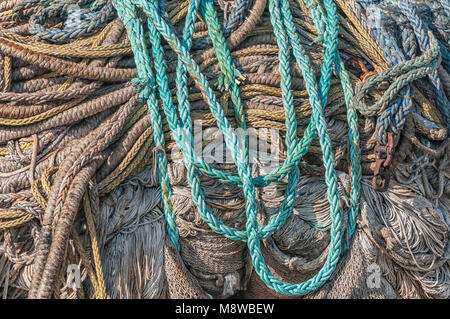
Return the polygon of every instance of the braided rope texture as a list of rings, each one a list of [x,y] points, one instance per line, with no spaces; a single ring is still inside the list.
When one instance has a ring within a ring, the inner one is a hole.
[[[105,298],[117,296],[164,296],[166,289],[157,285],[170,280],[169,295],[175,298],[182,288],[174,286],[178,276],[191,287],[178,296],[229,296],[245,288],[239,285],[245,255],[257,281],[277,296],[312,296],[336,280],[354,246],[370,242],[404,268],[413,271],[423,296],[445,295],[445,291],[430,292],[430,274],[422,276],[422,270],[434,271],[438,288],[446,278],[445,257],[431,259],[442,254],[446,223],[436,222],[433,213],[448,207],[448,90],[448,1],[422,2],[351,0],[238,0],[231,2],[207,0],[166,1],[148,0],[10,0],[0,3],[0,87],[0,280],[4,296],[38,298]],[[429,221],[424,242],[405,235],[407,243],[391,244],[404,237],[406,217],[402,215],[400,227],[392,222],[406,206],[391,213],[388,194],[394,194],[401,182],[434,204],[427,205]],[[384,145],[392,134],[395,138],[393,187],[381,195],[368,192],[363,175],[371,175],[376,165],[373,142]],[[320,255],[310,262],[303,258],[285,259],[274,246],[292,230],[293,220],[298,220],[316,237]],[[257,132],[272,147],[280,146],[281,162],[265,169],[254,155],[251,132],[256,129],[280,130],[280,136]],[[299,203],[310,203],[310,198],[303,198],[310,179],[323,180],[323,201],[317,193],[317,207],[299,209]],[[197,152],[199,145],[206,148],[224,144],[230,163],[213,163]],[[65,268],[72,264],[81,264],[83,287],[74,291],[65,281]],[[292,280],[273,266],[274,258],[288,269],[311,274]],[[386,230],[365,219],[382,206],[387,209],[378,213]],[[408,247],[412,260],[406,261],[392,253],[394,247]],[[240,248],[226,257],[232,265],[215,256],[227,245]],[[154,194],[140,200],[138,205],[122,207],[138,199],[143,184]],[[134,283],[122,283],[135,275],[127,257],[139,268]],[[157,251],[142,264],[138,251]],[[206,141],[197,142],[199,118]],[[120,190],[136,188],[134,200]],[[223,293],[205,282],[217,279],[215,286],[223,284]],[[429,254],[422,248],[440,242]],[[395,229],[393,237],[376,234]],[[120,285],[112,284],[117,276],[121,276]],[[208,262],[220,264],[209,269]],[[204,249],[213,243],[214,251]],[[117,252],[129,251],[129,257]]]
[[[288,189],[281,211],[273,220],[273,225],[267,224],[270,232],[258,230],[255,187],[248,163],[248,150],[244,141],[244,154],[238,143],[238,140],[224,114],[205,78],[189,55],[186,48],[173,32],[167,22],[162,19],[155,3],[143,1],[132,1],[124,3],[115,2],[120,17],[128,22],[129,36],[132,42],[143,41],[140,28],[132,27],[130,14],[135,5],[143,10],[148,17],[151,45],[158,45],[160,40],[153,30],[157,29],[177,54],[196,83],[208,104],[220,130],[223,134],[227,146],[232,152],[233,160],[236,166],[246,200],[246,213],[247,217],[246,232],[231,229],[219,221],[207,209],[196,177],[189,178],[193,199],[197,206],[200,216],[216,231],[231,239],[247,241],[255,270],[269,287],[280,293],[291,295],[305,294],[320,287],[332,275],[341,254],[341,233],[339,197],[337,190],[336,174],[334,170],[334,159],[323,113],[323,109],[326,104],[326,95],[330,85],[333,62],[340,62],[337,53],[338,20],[334,3],[330,0],[324,4],[329,18],[321,23],[327,24],[327,34],[321,36],[328,42],[320,85],[322,94],[320,99],[314,74],[304,52],[299,46],[293,29],[292,16],[287,2],[269,1],[272,23],[280,49],[280,73],[282,77],[283,105],[287,108],[292,105],[292,94],[289,89],[290,85],[290,75],[288,57],[288,37],[284,28],[290,28],[291,44],[295,44],[295,57],[303,73],[313,109],[312,128],[317,118],[316,126],[323,152],[332,218],[332,227],[331,231],[332,241],[328,257],[322,269],[312,278],[304,283],[294,285],[281,282],[272,275],[265,264],[260,248],[260,240],[281,227],[290,213],[297,188]],[[201,9],[207,23],[219,60],[224,76],[224,81],[231,84],[231,94],[239,125],[243,128],[242,106],[239,105],[239,93],[234,80],[233,67],[228,53],[223,45],[225,40],[221,37],[216,38],[216,34],[220,33],[211,3],[206,2]],[[163,76],[158,82],[159,91],[163,101],[169,124],[174,131],[179,128],[166,80],[163,75],[166,68],[159,56],[154,55],[156,71]],[[291,123],[287,122],[287,141],[289,154],[298,144],[295,129],[296,124],[295,116],[290,110],[286,109],[286,119],[295,117]],[[192,137],[185,139],[175,134],[176,143],[180,146],[187,161],[193,161],[187,156],[192,154],[192,145],[185,141],[192,141]],[[140,74],[141,82],[148,81],[141,96],[156,100],[152,91],[147,86],[153,87],[153,82],[149,80],[152,76],[149,70],[146,74]],[[135,44],[141,51],[134,50],[137,65],[144,68],[146,52],[142,50],[142,45]],[[296,185],[299,172],[296,166],[288,176],[289,185]],[[172,226],[174,220],[168,219],[169,234],[175,246],[179,247],[174,240],[177,236]],[[355,203],[359,203],[359,192],[355,191]],[[353,91],[347,92],[348,99],[352,99]],[[166,171],[159,169],[160,176],[164,176]],[[316,6],[311,6],[313,12],[319,11]],[[284,17],[288,26],[281,25]],[[357,146],[352,146],[352,152],[357,151]],[[360,169],[355,165],[357,177]],[[340,71],[346,73],[341,63]],[[192,165],[188,164],[188,170],[192,170]],[[343,90],[349,89],[347,84]],[[352,158],[359,157],[356,153]],[[351,116],[357,116],[352,111]],[[128,8],[129,12],[123,12]]]

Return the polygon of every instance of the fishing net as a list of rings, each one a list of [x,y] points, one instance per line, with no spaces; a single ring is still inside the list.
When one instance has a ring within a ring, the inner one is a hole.
[[[190,0],[186,1],[116,0],[8,0],[0,2],[0,294],[8,298],[449,298],[450,157],[448,132],[450,91],[448,43],[449,1],[299,0]]]

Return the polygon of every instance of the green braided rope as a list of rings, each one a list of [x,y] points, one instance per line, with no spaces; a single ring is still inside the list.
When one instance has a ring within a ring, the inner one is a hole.
[[[228,48],[226,45],[226,40],[222,33],[220,24],[212,0],[206,0],[201,2],[201,11],[209,31],[216,54],[218,58],[220,67],[223,72],[219,78],[219,86],[227,90],[230,88],[231,97],[234,109],[235,109],[235,117],[240,129],[240,142],[246,156],[247,166],[249,163],[249,152],[248,139],[246,133],[246,121],[242,102],[240,97],[239,90],[236,79],[240,74],[235,68]]]
[[[224,225],[212,215],[208,209],[205,210],[200,208],[199,212],[201,216],[210,226],[213,229],[229,238],[237,240],[246,240],[246,233],[243,231],[239,231]],[[183,87],[186,83],[186,79],[181,79],[177,76],[177,84],[179,101],[180,115],[181,121],[185,123],[185,131],[189,133],[192,129],[192,123],[190,117],[189,105],[187,101],[187,93],[181,94],[184,88]],[[281,227],[284,221],[273,218],[269,223],[260,230],[260,237],[263,238],[270,236],[273,232]],[[283,204],[279,215],[287,217],[292,210],[293,204],[293,200],[297,191],[293,189],[289,193],[294,195],[287,196]],[[287,104],[290,109],[290,115],[287,116],[287,120],[294,123],[286,126],[295,128],[296,124],[295,111],[292,103]],[[186,26],[190,25],[192,26],[196,16],[194,11],[190,14],[188,13],[186,20]],[[190,180],[192,180],[189,166],[188,171],[188,180],[192,189],[198,188],[199,182]],[[205,207],[204,200],[196,201],[197,197],[193,190],[193,199],[197,207]],[[290,187],[297,187],[296,183],[292,179],[292,183],[288,183]],[[294,135],[295,137],[294,145],[296,145],[296,134],[290,131],[288,135]],[[186,32],[183,37],[186,38]],[[223,176],[222,172],[218,171]],[[226,176],[232,176],[227,174]]]
[[[327,10],[330,19],[324,18],[326,16],[318,2],[316,6],[310,6],[311,14],[317,16],[322,20],[326,19],[328,24],[325,28],[315,23],[318,31],[322,38],[326,38],[325,32],[328,32],[328,36],[333,36],[335,43],[328,38],[325,42],[326,49],[325,56],[332,58],[327,51],[331,48],[336,51],[334,64],[342,84],[347,110],[347,119],[349,127],[350,161],[351,159],[351,198],[352,204],[349,208],[349,217],[347,225],[346,240],[343,245],[343,252],[347,249],[353,234],[356,227],[356,221],[359,210],[361,171],[361,158],[359,146],[358,117],[353,103],[354,95],[352,84],[348,73],[345,69],[344,64],[337,50],[338,18],[333,3],[328,3]],[[287,2],[283,2],[282,7],[283,16],[286,16],[286,28],[289,35],[291,44],[298,64],[303,66],[302,71],[304,75],[309,73],[305,72],[304,68],[308,68],[309,61],[301,59],[307,55],[299,44],[300,40],[295,30],[292,15],[288,7]],[[321,71],[320,87],[323,107],[325,107],[329,85],[327,87],[327,82],[331,77],[331,72],[324,68]],[[311,124],[307,127],[307,131],[313,128]],[[311,134],[315,137],[315,130]]]
[[[253,266],[263,282],[269,287],[280,293],[288,295],[301,295],[306,294],[318,288],[329,279],[335,268],[341,253],[341,214],[339,204],[339,197],[337,193],[337,184],[336,175],[334,169],[334,158],[331,148],[331,142],[326,129],[326,124],[321,104],[319,98],[319,94],[311,67],[310,65],[306,64],[306,69],[312,72],[306,72],[302,69],[308,91],[310,95],[310,100],[313,111],[313,117],[316,121],[316,127],[319,134],[319,140],[322,148],[323,154],[324,165],[326,169],[326,181],[328,188],[328,199],[330,203],[331,212],[330,213],[332,222],[330,250],[324,265],[314,277],[300,284],[293,284],[283,283],[271,274],[266,265],[260,249],[260,243],[256,235],[256,231],[258,227],[256,219],[248,220],[247,225],[247,231],[249,234],[248,246],[252,257]],[[274,20],[280,21],[280,3],[276,1],[269,1],[269,10]],[[289,20],[293,17],[289,10],[288,4],[284,1],[280,1],[283,5],[284,21],[289,27],[291,24]],[[337,52],[337,36],[329,42],[335,44],[332,51]],[[325,5],[332,13],[334,4],[329,2]],[[296,60],[303,60],[302,56],[298,56],[294,53]],[[292,51],[300,53],[300,47]],[[275,33],[276,25],[273,25]],[[290,42],[294,46],[293,41]]]
[[[306,54],[300,45],[287,0],[269,0],[271,20],[279,46],[280,72],[282,79],[283,102],[286,114],[288,160],[280,167],[269,174],[252,179],[245,149],[240,148],[239,140],[233,131],[205,78],[189,54],[196,15],[199,5],[206,21],[216,50],[225,81],[231,85],[232,99],[237,117],[244,115],[239,105],[240,101],[238,88],[234,81],[236,73],[223,37],[217,28],[217,17],[213,12],[212,2],[195,0],[190,2],[182,42],[178,39],[168,24],[159,16],[156,3],[140,0],[129,0],[124,2],[116,1],[115,5],[121,18],[127,26],[137,65],[147,62],[147,67],[138,66],[139,77],[147,81],[142,88],[143,92],[141,96],[149,98],[149,106],[153,123],[160,124],[160,115],[153,111],[158,108],[153,89],[154,83],[151,65],[142,55],[148,55],[146,49],[141,47],[143,38],[139,23],[129,23],[134,17],[122,7],[126,6],[133,7],[131,2],[143,10],[149,18],[148,23],[159,93],[164,105],[164,111],[175,140],[182,150],[188,172],[188,179],[195,203],[201,216],[213,230],[231,239],[247,241],[254,267],[261,278],[268,286],[278,292],[290,295],[305,294],[321,286],[331,275],[335,268],[341,252],[341,216],[334,163],[334,158],[323,112],[329,90],[333,64],[335,64],[342,82],[347,103],[352,164],[352,196],[353,204],[350,210],[351,220],[355,219],[358,211],[360,169],[356,112],[352,106],[353,93],[350,81],[337,52],[337,38],[338,30],[336,8],[331,0],[324,2],[328,17],[312,7],[315,17],[321,17],[321,24],[325,26],[320,33],[326,44],[325,60],[318,89],[313,70]],[[288,284],[279,281],[268,270],[260,250],[260,239],[266,237],[282,226],[292,210],[293,201],[296,197],[299,171],[298,162],[307,151],[314,137],[316,128],[322,145],[332,220],[331,235],[331,248],[323,268],[311,279],[298,285]],[[209,165],[198,159],[193,149],[192,130],[192,121],[189,115],[189,103],[187,99],[187,72],[191,75],[208,104],[220,130],[224,136],[226,146],[232,151],[232,156],[238,171],[238,176],[229,175],[214,169]],[[198,177],[197,168],[211,176],[232,184],[242,187],[246,201],[246,231],[240,231],[228,227],[213,216],[205,202]],[[291,87],[289,57],[289,42],[296,60],[303,73],[313,110],[310,125],[299,143],[295,132],[297,127]],[[288,174],[289,186],[280,212],[263,227],[258,228],[255,186],[267,185],[282,178]],[[180,121],[178,121],[169,90],[160,34],[180,57],[177,68],[177,95],[179,102]],[[169,234],[174,231],[170,224],[175,217],[167,212]],[[168,172],[158,166],[160,178]],[[349,236],[353,233],[355,223],[349,223],[349,229],[353,228]],[[245,124],[245,118],[241,117],[241,122]]]
[[[236,240],[241,240],[245,241],[247,237],[245,231],[238,231],[225,225],[220,221],[215,218],[207,207],[204,200],[203,195],[199,186],[199,181],[194,182],[196,183],[190,185],[193,193],[193,199],[198,208],[200,215],[204,219],[210,224],[211,228],[229,238]],[[174,120],[168,120],[170,128],[175,134],[173,135],[177,143],[179,144],[187,163],[188,163],[193,156],[192,148],[189,152],[189,146],[186,146],[186,141],[192,141],[192,138],[184,134],[185,130],[180,130]],[[271,221],[267,226],[267,230],[270,226],[272,229],[268,232],[264,229],[265,232],[262,238],[269,236],[274,231],[283,225],[278,224],[273,227],[274,221]],[[173,112],[173,105],[164,105],[164,112]],[[162,71],[166,69],[155,63],[156,68]],[[169,119],[173,119],[177,116],[166,113]],[[190,175],[188,170],[188,182]],[[171,101],[171,99],[165,99],[163,100]],[[219,105],[219,112],[222,112]],[[150,8],[145,7],[146,10]],[[151,42],[155,44],[155,41]],[[170,95],[170,92],[166,93]],[[222,117],[226,120],[226,118]]]
[[[165,145],[164,134],[162,127],[162,119],[160,115],[156,95],[153,89],[155,82],[147,49],[145,44],[143,27],[135,15],[136,10],[133,4],[128,0],[123,0],[124,5],[116,6],[117,13],[121,16],[128,33],[129,38],[132,39],[131,44],[133,50],[139,77],[135,83],[143,87],[140,94],[142,99],[146,99],[151,116],[151,120],[155,147]],[[171,190],[167,170],[167,158],[165,152],[158,152],[156,155],[163,202],[166,221],[170,238],[175,247],[179,250],[178,235],[178,230],[175,223],[175,216],[171,202]]]

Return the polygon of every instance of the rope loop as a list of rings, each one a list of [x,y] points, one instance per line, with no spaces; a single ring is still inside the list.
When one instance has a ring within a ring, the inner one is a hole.
[[[40,9],[29,18],[29,31],[34,35],[40,39],[59,44],[66,43],[75,39],[79,39],[94,34],[115,17],[114,9],[110,1],[109,1],[97,11],[87,8],[83,8],[78,5],[79,1],[73,0],[65,0],[67,1],[58,2],[46,7]],[[48,29],[44,26],[47,20],[54,17],[59,17],[66,18],[61,29],[55,28]],[[94,10],[99,8],[99,3],[94,3]]]
[[[151,94],[154,94],[155,89],[151,84],[150,86],[150,82],[149,78],[144,78],[146,77],[140,78],[139,77],[131,79],[131,83],[136,89],[140,94],[141,102],[144,100],[148,100]]]
[[[266,285],[277,292],[288,295],[303,295],[321,286],[333,273],[343,249],[347,248],[355,227],[359,204],[359,185],[361,173],[356,111],[352,108],[353,92],[349,76],[338,53],[338,20],[336,6],[332,0],[326,0],[321,4],[317,2],[310,5],[311,15],[318,30],[319,38],[323,39],[325,50],[320,80],[317,82],[314,70],[297,34],[288,0],[269,0],[269,10],[272,24],[279,48],[279,66],[283,103],[286,119],[286,141],[288,156],[283,165],[266,175],[253,178],[248,157],[248,148],[234,132],[205,76],[201,73],[199,67],[189,54],[195,24],[199,11],[206,23],[222,71],[221,82],[228,86],[239,126],[245,128],[245,119],[239,93],[239,89],[235,79],[236,73],[212,0],[190,0],[182,40],[173,31],[173,26],[162,17],[156,0],[115,0],[114,4],[121,19],[125,21],[139,73],[139,79],[132,82],[145,92],[140,94],[148,99],[152,122],[156,133],[161,125],[160,113],[153,109],[157,106],[156,92],[147,88],[156,83],[170,130],[185,159],[188,182],[191,189],[193,201],[201,218],[216,232],[230,239],[247,242],[254,268]],[[323,267],[314,277],[303,283],[291,284],[281,282],[270,273],[261,254],[260,240],[269,236],[282,227],[292,212],[294,201],[298,193],[299,161],[307,152],[317,133],[322,147],[332,224],[330,251]],[[334,65],[337,69],[344,90],[349,120],[352,167],[352,206],[350,210],[346,242],[342,242],[341,213],[333,153],[323,110],[327,102]],[[192,136],[183,137],[192,131],[187,84],[187,73],[191,77],[208,105],[236,165],[238,176],[233,176],[213,168],[195,155]],[[200,186],[199,171],[219,180],[242,188],[246,201],[246,230],[238,230],[227,226],[213,215]],[[289,60],[291,51],[303,74],[313,111],[309,125],[300,142],[297,138],[297,124],[293,99]],[[288,176],[288,187],[280,211],[263,226],[259,226],[257,220],[258,215],[255,191],[255,187],[268,185],[281,179]],[[178,109],[174,106],[172,95],[168,87],[167,70],[161,40],[162,37],[178,56],[177,85]],[[179,250],[175,215],[171,211],[169,185],[162,185],[165,213],[170,238]],[[143,28],[135,13],[139,8],[146,15],[153,61],[151,63],[144,41]],[[158,163],[159,177],[164,181],[167,173],[164,163]],[[155,78],[152,73],[152,63],[156,71]]]
[[[388,105],[397,95],[403,88],[411,84],[416,80],[427,76],[435,71],[441,63],[442,57],[441,51],[438,43],[432,32],[428,32],[430,39],[430,49],[420,56],[414,59],[401,63],[378,74],[369,76],[356,87],[355,92],[355,106],[363,115],[370,116],[374,116],[384,111]],[[365,98],[371,90],[377,87],[385,81],[393,81],[382,96],[374,105],[368,106],[365,102]]]

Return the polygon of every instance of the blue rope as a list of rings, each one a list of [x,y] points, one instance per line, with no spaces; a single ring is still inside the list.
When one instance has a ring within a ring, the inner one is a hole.
[[[66,20],[62,29],[53,28],[48,29],[44,26],[48,18],[55,17],[66,17],[70,10],[74,8],[75,1],[61,1],[44,8],[39,9],[36,13],[31,16],[29,20],[29,31],[34,35],[40,39],[49,41],[55,43],[66,43],[78,39],[92,35],[99,31],[104,25],[112,20],[115,16],[114,8],[109,0],[105,5],[102,1],[92,3],[92,8],[80,7],[80,9],[72,13],[72,20]],[[85,4],[90,2],[83,2]]]
[[[407,61],[411,60],[417,56],[418,47],[424,52],[429,50],[429,41],[427,47],[424,46],[420,47],[417,34],[415,30],[418,27],[414,25],[409,26],[398,15],[403,11],[392,1],[387,1],[380,5],[373,1],[369,0],[357,0],[366,10],[370,14],[374,14],[372,9],[377,8],[381,14],[381,19],[368,19],[369,27],[372,27],[372,32],[377,41],[380,46],[389,65],[393,67]],[[386,145],[388,132],[392,132],[395,139],[397,137],[405,125],[407,116],[413,107],[413,100],[414,90],[409,86],[405,86],[397,97],[395,97],[381,113],[377,120],[376,133],[375,137],[378,142]],[[403,49],[400,48],[396,38],[402,39],[402,43]],[[398,24],[405,23],[400,30]],[[400,37],[396,37],[396,33],[400,33]],[[407,2],[400,1],[402,4]]]
[[[398,5],[401,9],[403,14],[407,17],[410,22],[416,36],[420,49],[424,52],[430,49],[430,40],[428,34],[427,26],[423,22],[418,16],[416,12],[415,8],[412,4],[407,1],[399,1]],[[436,95],[437,105],[443,116],[444,121],[446,125],[450,127],[450,104],[444,92],[443,87],[438,74],[437,70],[436,70],[430,74],[429,78],[433,86],[434,91]]]
[[[408,1],[397,1],[391,0],[380,3],[370,0],[357,0],[369,13],[374,6],[379,9],[382,14],[380,21],[383,25],[376,25],[374,19],[369,19],[369,24],[377,41],[382,49],[385,56],[390,66],[393,67],[403,62],[414,58],[414,50],[417,54],[418,48],[423,53],[430,50],[430,35],[428,31],[427,26],[419,16],[418,11],[414,5]],[[397,136],[405,124],[406,118],[412,107],[412,97],[414,93],[411,87],[405,87],[401,92],[399,96],[392,101],[379,117],[377,121],[376,136],[377,141],[383,144],[387,143],[387,132],[391,130]],[[435,68],[428,76],[432,84],[436,97],[438,107],[443,117],[444,122],[448,127],[450,118],[450,107],[441,82]],[[399,24],[403,24],[401,30],[401,38],[407,41],[402,41],[403,51],[397,44],[395,35]],[[448,63],[449,55],[444,45],[440,43],[444,68]],[[424,14],[432,12],[430,6],[423,5],[420,9]],[[436,25],[432,24],[436,30]]]
[[[228,18],[224,21],[223,30],[223,34],[225,38],[228,38],[241,24],[245,17],[245,13],[248,7],[249,1],[247,0],[235,0],[233,8]],[[207,46],[211,45],[211,38],[204,37],[202,38],[198,38],[193,41],[193,48],[198,49],[206,48]]]
[[[231,13],[226,21],[225,20],[224,27],[224,36],[227,38],[233,32],[237,29],[244,19],[245,17],[245,12],[248,7],[248,0],[237,0],[234,2],[234,6]]]

